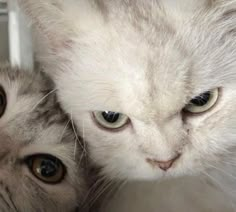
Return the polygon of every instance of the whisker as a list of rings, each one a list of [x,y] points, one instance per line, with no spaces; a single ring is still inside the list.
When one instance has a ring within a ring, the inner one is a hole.
[[[74,147],[74,159],[76,159],[77,147],[77,140],[75,138]],[[81,158],[82,158],[82,157],[81,156]]]
[[[32,108],[31,112],[34,111],[37,106],[45,99],[50,95],[56,91],[58,89],[54,89],[52,90],[42,97]]]
[[[123,180],[121,181],[116,183],[116,184],[114,183],[112,187],[108,192],[103,200],[103,201],[106,205],[106,202],[109,202],[111,198],[115,197],[122,189],[127,183],[129,181],[125,180]]]
[[[104,182],[104,183],[101,188],[102,189],[99,189],[97,193],[95,193],[94,197],[90,203],[90,206],[94,205],[94,204],[105,192],[106,191],[113,185],[113,182],[111,181],[107,181],[109,182]]]
[[[82,140],[84,149],[85,157],[87,154],[86,146],[85,137],[85,130],[84,125],[84,121],[83,119],[82,126]]]
[[[70,114],[70,119],[72,126],[73,131],[75,136],[75,140],[74,151],[74,159],[76,159],[77,147],[77,143],[78,141],[80,145],[83,150],[83,147],[80,142],[79,139],[78,135],[76,131],[72,115],[72,111]]]
[[[220,183],[212,176],[206,172],[202,172],[205,176],[209,178],[212,182],[221,188],[222,187]]]
[[[84,151],[82,151],[79,161],[79,167],[80,167],[84,157],[85,157]]]
[[[221,160],[221,164],[222,163],[232,166],[236,166],[236,162],[228,161]]]
[[[233,153],[229,151],[229,149],[215,145],[211,145],[211,149],[214,151],[216,151],[221,153],[228,154],[226,155]],[[192,137],[190,138],[196,142],[192,142],[192,144],[195,149],[199,149],[199,144],[201,144],[201,143],[198,138],[197,138],[193,136],[191,136]],[[212,142],[217,143],[217,140],[211,136],[208,136],[208,141]]]
[[[219,171],[227,176],[232,177],[234,179],[236,179],[236,176],[233,175],[227,172],[226,172],[223,170],[211,164],[206,164],[209,166],[214,169],[218,170]]]
[[[65,126],[63,130],[60,138],[60,142],[61,142],[65,132],[70,122],[70,121],[69,119]]]
[[[214,184],[220,188],[222,192],[227,192],[227,194],[229,194],[229,190],[227,187],[226,190],[224,189],[223,185],[220,184],[214,177],[209,174],[205,172],[201,172],[206,176],[208,177],[206,178],[209,178]],[[230,190],[231,195],[235,196],[236,192],[235,190]],[[235,207],[234,203],[231,201],[230,202],[231,208],[234,209]]]
[[[84,202],[83,206],[86,208],[89,206],[92,199],[91,198],[91,194],[95,194],[93,193],[97,191],[96,190],[99,186],[99,184],[103,182],[104,178],[102,177],[98,179],[92,184],[94,185],[90,186],[89,190],[88,190],[85,198],[86,202]]]
[[[104,176],[100,176],[90,188],[87,194],[87,200],[85,204],[87,207],[88,205],[90,209],[97,201],[113,183],[113,181],[109,180]]]

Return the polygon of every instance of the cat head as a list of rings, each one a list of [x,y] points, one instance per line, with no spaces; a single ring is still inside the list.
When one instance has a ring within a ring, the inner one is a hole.
[[[81,135],[87,142],[91,157],[95,164],[103,167],[103,173],[113,178],[144,179],[158,179],[162,177],[197,174],[211,168],[217,163],[224,163],[230,152],[236,147],[235,136],[236,89],[235,84],[236,77],[235,70],[235,42],[234,13],[235,3],[229,1],[225,5],[223,1],[202,1],[198,4],[199,9],[195,12],[190,8],[188,13],[181,12],[181,3],[177,9],[168,1],[108,1],[97,0],[91,1],[46,1],[37,1],[37,5],[28,0],[20,0],[32,19],[37,32],[41,31],[41,44],[47,44],[47,51],[42,59],[47,66],[47,71],[51,76],[56,84],[59,97],[66,111],[70,113],[76,122]],[[192,9],[196,6],[192,0]]]
[[[51,82],[40,74],[32,73],[28,73],[21,70],[11,68],[7,65],[0,65],[0,164],[1,168],[0,177],[0,211],[75,211],[82,203],[83,197],[86,191],[86,185],[82,162],[82,151],[71,127],[71,123],[58,104]]]

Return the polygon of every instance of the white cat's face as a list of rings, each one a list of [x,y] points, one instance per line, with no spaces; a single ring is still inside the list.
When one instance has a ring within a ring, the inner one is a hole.
[[[141,0],[133,4],[124,4],[119,1],[107,4],[102,1],[96,1],[92,6],[82,0],[77,3],[72,0],[73,8],[69,8],[61,2],[57,1],[60,6],[56,5],[53,11],[54,16],[50,21],[49,11],[37,10],[42,4],[38,3],[37,7],[29,1],[22,0],[35,14],[30,15],[46,27],[46,23],[54,23],[57,18],[59,24],[52,25],[55,35],[47,28],[44,37],[52,47],[49,52],[51,57],[46,61],[49,71],[57,86],[60,100],[67,111],[71,113],[77,124],[81,135],[88,144],[91,158],[98,165],[103,167],[103,173],[113,178],[144,179],[157,179],[164,177],[193,174],[203,172],[219,163],[222,165],[236,146],[235,136],[236,112],[236,73],[234,68],[235,44],[234,31],[229,19],[234,15],[223,10],[215,11],[215,17],[204,17],[204,12],[195,19],[184,23],[184,17],[180,17],[177,12],[172,16],[163,12],[154,4],[142,4]],[[71,24],[67,39],[63,39],[64,31],[60,31],[63,22],[67,28]],[[58,42],[62,45],[59,52]],[[48,22],[44,22],[46,16]]]

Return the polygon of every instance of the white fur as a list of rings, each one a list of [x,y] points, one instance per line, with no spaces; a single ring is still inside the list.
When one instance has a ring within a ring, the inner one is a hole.
[[[179,1],[178,7],[170,1],[108,1],[99,1],[71,0],[67,1],[55,0],[33,2],[29,0],[19,0],[32,18],[34,25],[41,33],[41,42],[48,46],[42,48],[43,54],[42,60],[45,64],[48,72],[55,81],[58,91],[58,95],[66,110],[73,115],[80,132],[88,143],[91,159],[98,165],[103,167],[102,173],[112,178],[135,180],[139,179],[152,180],[173,176],[210,175],[223,188],[231,194],[236,191],[236,186],[231,183],[236,173],[235,161],[236,133],[236,73],[235,68],[236,48],[235,29],[236,15],[230,12],[235,11],[236,5],[235,1],[199,1],[197,6],[192,0],[187,12],[182,12],[185,8],[185,1]],[[188,102],[192,98],[210,89],[222,87],[221,96],[216,106],[208,112],[198,116],[188,116],[183,123],[181,110]],[[128,115],[133,124],[118,132],[109,132],[98,128],[91,117],[91,111],[103,111],[107,110],[119,112]],[[166,161],[172,158],[176,152],[182,152],[181,157],[173,167],[166,173],[159,169],[155,169],[146,162],[147,158]],[[96,2],[105,3],[105,9],[98,9]],[[232,194],[232,198],[236,203],[236,198]],[[52,7],[53,2],[58,4]]]

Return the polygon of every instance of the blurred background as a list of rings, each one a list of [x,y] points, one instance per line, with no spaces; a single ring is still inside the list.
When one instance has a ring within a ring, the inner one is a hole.
[[[6,0],[0,0],[0,61],[4,61],[8,59],[9,57],[9,50],[8,46],[9,42],[8,37],[8,13]]]
[[[31,35],[30,30],[30,25],[21,11],[17,3],[17,0],[0,0],[0,62],[5,61],[9,61],[12,66],[17,66],[29,69],[33,67],[33,51]]]

